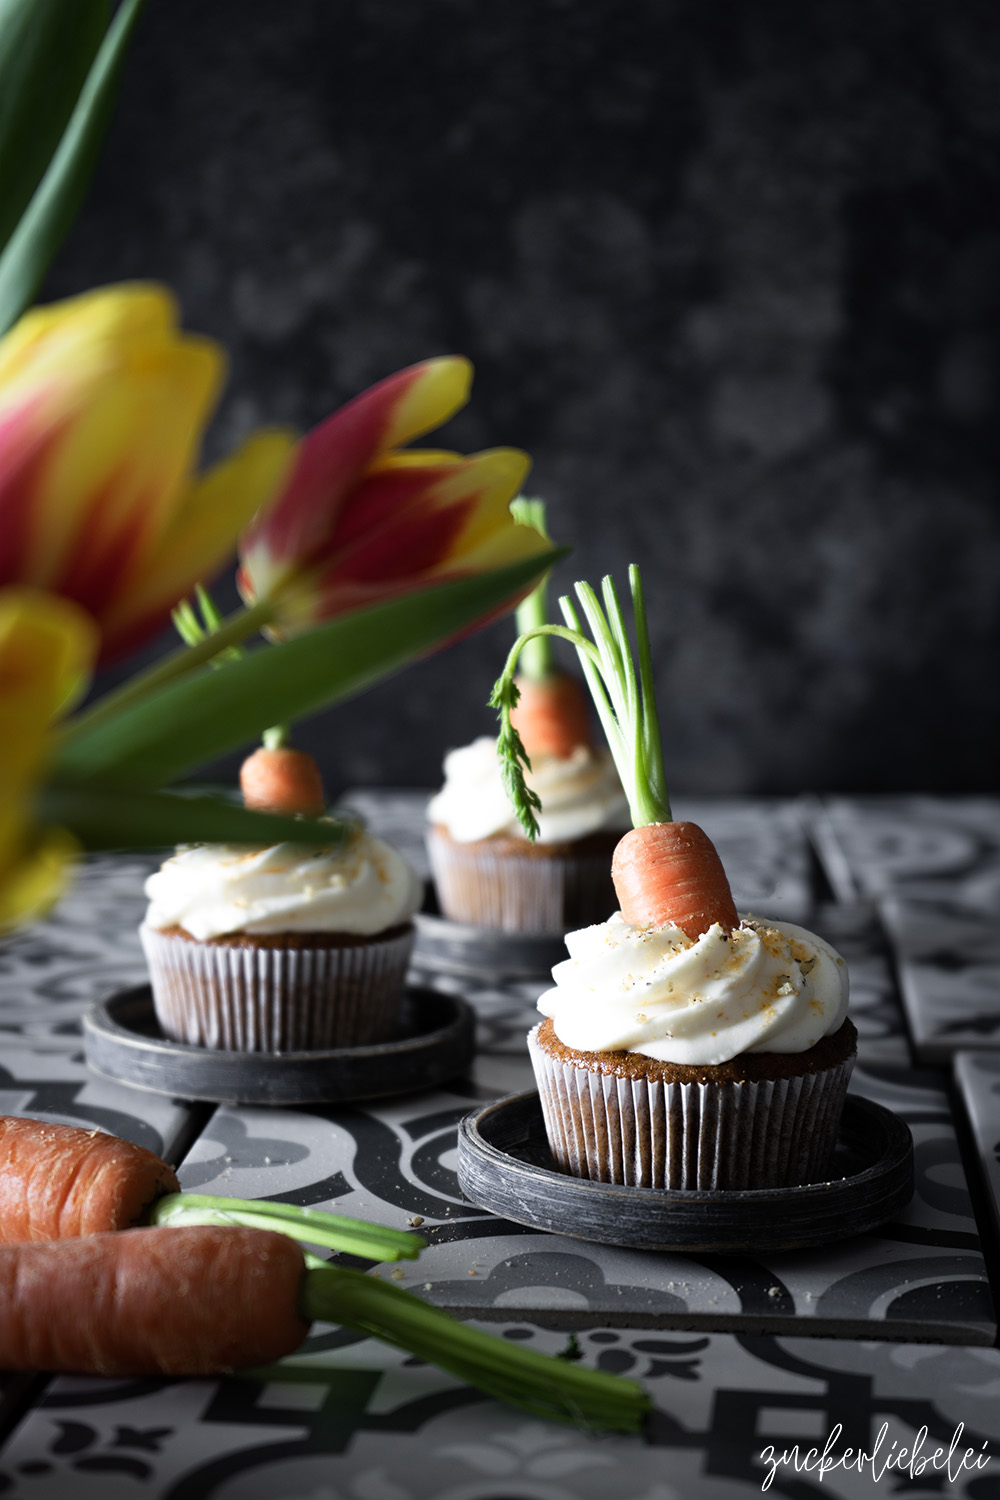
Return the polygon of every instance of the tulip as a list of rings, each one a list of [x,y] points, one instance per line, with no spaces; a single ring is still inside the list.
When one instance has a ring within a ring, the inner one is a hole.
[[[101,290],[28,312],[0,342],[0,585],[27,585],[62,596],[84,608],[100,626],[102,662],[135,648],[162,626],[177,602],[224,563],[253,514],[270,500],[283,479],[293,443],[291,435],[276,431],[260,433],[203,476],[195,472],[203,434],[218,397],[224,373],[224,354],[211,340],[180,333],[171,294],[156,285],[128,284]]]
[[[64,885],[67,869],[78,845],[62,828],[38,828],[33,813],[34,800],[45,773],[52,722],[85,685],[97,646],[97,631],[87,615],[65,600],[28,590],[0,589],[0,862],[0,932],[40,914],[57,899]]]
[[[279,495],[241,538],[238,586],[248,605],[266,601],[272,614],[267,633],[278,639],[294,636],[334,617],[505,566],[550,551],[549,544],[529,527],[516,525],[508,509],[530,466],[526,454],[503,447],[468,456],[442,451],[403,449],[405,444],[441,425],[467,401],[472,372],[468,360],[445,356],[406,368],[361,394],[313,430],[299,444]]]

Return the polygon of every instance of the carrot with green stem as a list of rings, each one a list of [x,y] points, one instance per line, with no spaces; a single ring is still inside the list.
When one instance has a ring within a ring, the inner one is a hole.
[[[633,827],[618,843],[612,862],[612,875],[623,917],[634,926],[657,928],[673,924],[694,940],[716,923],[729,931],[740,922],[725,872],[713,843],[696,823],[673,821],[667,791],[645,607],[639,568],[632,564],[629,575],[635,632],[634,653],[615,585],[609,575],[602,582],[602,602],[588,583],[578,582],[574,589],[590,634],[586,634],[576,607],[567,595],[559,600],[566,625],[537,625],[517,638],[489,702],[500,710],[501,726],[497,748],[509,797],[528,838],[537,837],[539,798],[525,782],[524,772],[530,761],[512,716],[519,696],[514,672],[521,652],[538,636],[559,636],[575,647],[629,802]]]
[[[515,620],[519,637],[527,639],[520,660],[520,671],[516,679],[518,698],[511,717],[528,758],[546,754],[566,759],[580,746],[593,750],[594,742],[586,693],[577,677],[559,668],[552,651],[550,636],[539,628],[548,625],[548,579],[547,575],[516,609]],[[519,497],[511,503],[511,511],[518,523],[530,526],[548,541],[545,504],[542,500]]]
[[[266,1364],[287,1357],[301,1346],[314,1320],[335,1323],[407,1351],[536,1416],[597,1429],[637,1431],[650,1407],[649,1398],[635,1383],[542,1355],[466,1326],[400,1288],[321,1261],[279,1234],[251,1228],[184,1227],[97,1234],[60,1242],[0,1247],[0,1368],[114,1376],[208,1376]]]
[[[12,1116],[0,1116],[0,1244],[53,1241],[147,1225],[208,1224],[268,1228],[303,1242],[377,1261],[414,1259],[427,1242],[411,1232],[389,1228],[325,1211],[276,1203],[183,1193],[173,1168],[144,1147],[100,1131]]]
[[[579,1370],[466,1327],[402,1289],[303,1253],[294,1240],[375,1261],[414,1259],[427,1243],[417,1235],[305,1207],[176,1192],[176,1175],[153,1152],[101,1132],[13,1117],[0,1117],[0,1368],[107,1374],[209,1374],[280,1359],[300,1346],[313,1320],[333,1322],[406,1350],[534,1414],[619,1430],[635,1430],[648,1404],[640,1388],[611,1376]]]
[[[244,761],[240,771],[240,785],[245,805],[252,810],[290,815],[319,816],[326,810],[326,800],[321,774],[315,760],[309,753],[293,748],[289,743],[289,727],[282,724],[265,730],[261,746]],[[171,614],[174,625],[185,644],[192,646],[216,632],[223,623],[220,612],[206,589],[199,583],[195,590],[198,612],[188,600],[182,601]],[[212,659],[213,668],[243,656],[243,648],[233,647]]]

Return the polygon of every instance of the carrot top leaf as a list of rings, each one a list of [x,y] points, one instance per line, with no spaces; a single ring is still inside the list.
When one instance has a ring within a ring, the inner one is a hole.
[[[639,570],[633,563],[629,575],[636,643],[634,652],[613,578],[606,576],[602,583],[602,601],[587,582],[576,582],[575,591],[586,629],[574,601],[567,595],[559,600],[566,626],[540,625],[522,634],[514,644],[489,702],[500,711],[501,726],[497,747],[505,786],[519,821],[530,839],[537,837],[539,799],[525,781],[524,771],[531,768],[509,716],[517,698],[513,680],[520,652],[539,635],[559,635],[574,644],[627,797],[634,826],[671,821],[653,682],[647,620]]]

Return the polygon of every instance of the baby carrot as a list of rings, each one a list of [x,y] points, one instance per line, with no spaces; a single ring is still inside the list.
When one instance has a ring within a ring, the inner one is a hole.
[[[622,915],[627,922],[639,927],[677,926],[693,941],[718,921],[728,932],[740,924],[726,874],[714,844],[699,826],[688,821],[645,824],[633,829],[618,842],[612,860],[612,876]]]
[[[548,623],[548,581],[544,577],[516,608],[516,626],[519,637],[530,636],[520,659],[521,670],[515,681],[515,706],[512,710],[512,722],[519,735],[526,754],[529,758],[545,754],[565,759],[580,745],[593,750],[594,742],[587,698],[580,681],[557,667],[549,637],[535,629]],[[530,526],[548,541],[545,502],[520,496],[511,503],[511,513],[519,524]]]
[[[521,675],[514,680],[518,691],[517,701],[511,713],[511,722],[517,730],[529,759],[544,754],[566,759],[579,746],[593,749],[593,737],[587,699],[580,681],[566,672],[553,671],[548,675],[535,679]]]
[[[313,757],[309,753],[286,746],[275,748],[262,746],[244,761],[240,773],[240,785],[245,805],[251,809],[291,815],[298,813],[316,817],[325,811],[326,801],[320,771]]]

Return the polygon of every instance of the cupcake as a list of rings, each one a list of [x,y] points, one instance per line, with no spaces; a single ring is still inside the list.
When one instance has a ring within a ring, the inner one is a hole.
[[[677,927],[640,928],[615,915],[607,922],[567,935],[568,959],[553,969],[555,984],[537,1002],[545,1019],[528,1037],[552,1156],[563,1172],[607,1182],[668,1189],[729,1189],[786,1186],[823,1179],[829,1168],[856,1049],[856,1031],[846,1015],[848,984],[845,962],[826,942],[798,926],[746,918],[730,931],[716,923],[694,941]]]
[[[427,848],[441,912],[452,921],[516,932],[561,932],[598,921],[614,904],[610,859],[622,830],[628,826],[628,806],[611,756],[580,743],[564,754],[534,752],[527,780],[542,802],[537,840],[530,842],[507,802],[494,740],[483,736],[445,756],[443,787],[428,804]]]
[[[150,904],[139,932],[149,967],[155,1011],[165,1036],[209,1048],[270,1053],[362,1046],[388,1040],[396,1031],[415,932],[412,919],[423,895],[419,878],[398,852],[353,823],[346,838],[321,846],[285,843],[267,847],[203,844],[179,849],[145,884]],[[245,798],[251,806],[291,810],[291,803],[254,792]]]
[[[829,1168],[856,1048],[856,1032],[846,1016],[848,986],[845,962],[821,939],[794,925],[739,918],[718,852],[702,828],[673,818],[667,794],[641,580],[634,564],[630,576],[636,644],[634,661],[613,580],[603,580],[604,609],[589,584],[575,585],[594,640],[583,634],[572,607],[564,609],[571,638],[585,667],[626,793],[632,826],[616,845],[610,868],[618,911],[609,919],[567,935],[568,959],[553,969],[555,984],[538,1002],[545,1019],[528,1040],[551,1150],[558,1166],[574,1176],[663,1189],[726,1189],[788,1186],[823,1177]],[[498,747],[513,805],[529,837],[539,826],[512,720],[515,650],[493,694],[503,722]]]

